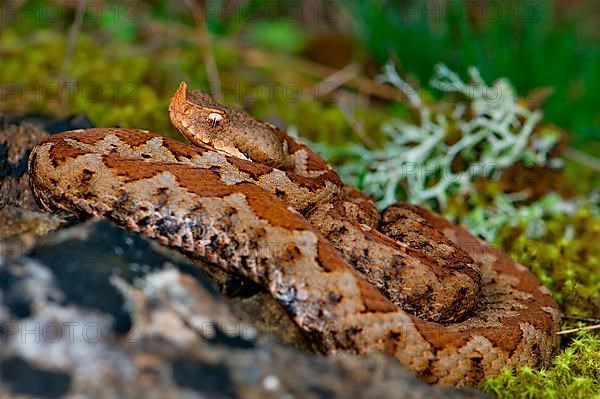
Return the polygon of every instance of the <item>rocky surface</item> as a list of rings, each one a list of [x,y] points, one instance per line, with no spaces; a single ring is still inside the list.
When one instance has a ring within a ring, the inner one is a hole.
[[[48,135],[68,130],[93,127],[88,118],[84,115],[75,116],[62,119],[54,119],[38,115],[8,118],[0,116],[0,208],[10,205],[29,210],[35,211],[39,210],[33,198],[29,185],[27,171],[27,163],[31,148]]]
[[[37,210],[38,208],[35,202],[28,183],[27,167],[28,158],[31,148],[49,134],[36,125],[27,124],[17,125],[4,123],[4,125],[0,130],[0,208],[11,205],[30,210]]]
[[[0,222],[0,240],[13,239],[20,242],[26,241],[33,237],[45,234],[65,224],[66,220],[62,216],[42,213],[34,200],[29,184],[27,169],[28,158],[32,147],[50,134],[68,130],[91,127],[92,125],[85,115],[75,116],[57,120],[39,115],[31,115],[22,117],[0,118]]]
[[[457,398],[484,397],[480,391],[432,387],[420,381],[392,359],[380,354],[364,357],[342,356],[324,357],[314,353],[310,342],[279,304],[252,282],[196,260],[191,260],[150,240],[118,228],[106,221],[89,221],[83,224],[64,215],[50,215],[39,212],[30,192],[24,163],[32,145],[47,134],[33,125],[5,125],[0,132],[0,272],[0,397],[46,398],[105,397],[274,398]],[[44,120],[45,127],[54,131],[77,128],[71,119],[57,124]]]

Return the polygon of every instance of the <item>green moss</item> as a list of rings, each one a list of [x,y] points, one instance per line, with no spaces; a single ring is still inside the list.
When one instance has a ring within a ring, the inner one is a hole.
[[[97,126],[116,126],[146,128],[161,131],[171,131],[167,113],[168,96],[158,92],[156,86],[147,83],[151,79],[154,66],[148,58],[138,56],[127,47],[116,45],[109,48],[98,44],[91,40],[89,36],[81,34],[77,43],[72,62],[63,83],[57,83],[63,64],[66,46],[64,36],[51,31],[37,31],[25,39],[17,37],[8,29],[3,32],[4,37],[0,48],[3,64],[0,70],[0,82],[7,87],[3,100],[3,109],[14,111],[20,109],[54,114],[87,113]]]
[[[582,332],[577,335],[565,350],[555,357],[552,363],[552,367],[546,370],[537,370],[527,367],[523,367],[516,372],[512,369],[505,369],[502,374],[494,378],[487,379],[483,388],[487,392],[499,398],[554,398],[559,399],[568,398],[579,399],[600,398],[600,339],[589,333]]]
[[[600,172],[575,162],[567,160],[563,178],[564,186],[564,195],[568,197],[571,196],[588,193],[599,188],[600,186]],[[591,154],[600,154],[600,145],[595,145],[591,142],[588,151]]]
[[[600,244],[600,215],[588,205],[577,210],[571,215],[560,213],[549,216],[544,221],[545,234],[537,239],[529,238],[525,233],[527,226],[522,222],[519,226],[513,227],[508,226],[501,230],[497,244],[515,259],[533,270],[543,283],[551,289],[565,314],[596,318],[600,318]]]
[[[592,201],[585,202],[572,212],[556,212],[532,215],[543,223],[543,233],[533,239],[527,231],[532,218],[524,218],[514,225],[508,222],[499,230],[496,245],[515,259],[530,268],[553,293],[564,314],[594,318],[600,318],[600,245],[600,213]],[[565,337],[561,350],[549,369],[537,370],[526,367],[517,370],[507,369],[499,376],[486,380],[484,390],[500,398],[600,398],[600,339],[595,331]],[[573,164],[568,164],[564,176],[573,176]],[[490,191],[498,190],[498,185],[491,183],[485,186]],[[566,322],[562,328],[582,326]]]

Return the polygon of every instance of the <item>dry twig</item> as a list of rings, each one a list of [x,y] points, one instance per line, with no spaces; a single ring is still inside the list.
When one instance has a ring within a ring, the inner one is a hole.
[[[313,86],[305,91],[311,98],[316,99],[324,97],[338,89],[349,82],[351,80],[358,76],[359,72],[359,65],[352,63],[345,67],[329,75]]]
[[[567,147],[564,152],[564,156],[569,159],[596,171],[600,172],[600,159],[594,157],[583,152],[577,150],[571,147]]]
[[[60,86],[66,79],[69,69],[71,65],[78,37],[82,27],[86,0],[79,0],[76,11],[75,17],[69,31],[66,50],[61,70],[57,80]]]
[[[83,24],[84,13],[86,2],[86,0],[78,0],[75,17],[69,31],[65,53],[61,70],[57,78],[57,85],[59,90],[63,88],[68,76],[68,72],[71,65],[77,42],[77,40]],[[60,99],[61,108],[65,109],[66,103],[65,96],[60,96],[61,100]]]
[[[593,325],[579,328],[570,329],[557,332],[557,335],[561,335],[578,332],[581,331],[585,331],[589,330],[600,329],[600,324],[595,324],[597,325]]]
[[[374,149],[378,147],[376,143],[370,138],[365,129],[362,121],[357,120],[354,116],[354,108],[348,99],[348,96],[340,96],[338,103],[339,108],[343,116],[352,129],[356,135],[362,142],[365,146],[371,149]]]
[[[205,2],[201,0],[197,2],[193,0],[184,0],[185,4],[191,11],[196,23],[197,30],[197,34],[201,48],[202,48],[207,76],[210,83],[211,95],[217,101],[221,101],[221,86],[216,62],[212,50],[210,33],[209,33],[205,18]]]

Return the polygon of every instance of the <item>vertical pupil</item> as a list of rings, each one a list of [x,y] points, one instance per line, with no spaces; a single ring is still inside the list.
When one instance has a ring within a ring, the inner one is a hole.
[[[217,125],[223,118],[220,114],[216,113],[210,113],[208,116],[208,118],[210,122],[213,127]]]

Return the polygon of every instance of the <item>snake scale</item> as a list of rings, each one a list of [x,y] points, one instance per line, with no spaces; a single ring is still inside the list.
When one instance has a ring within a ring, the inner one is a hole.
[[[321,157],[272,125],[257,120],[242,110],[222,105],[200,91],[189,91],[183,81],[171,99],[169,110],[171,121],[192,144],[185,144],[141,129],[105,128],[78,130],[51,136],[34,148],[29,159],[30,180],[37,202],[48,211],[60,210],[87,216],[105,216],[120,225],[257,282],[286,307],[295,321],[324,353],[382,351],[394,357],[426,381],[443,385],[475,386],[507,366],[543,366],[549,363],[558,344],[559,311],[548,290],[523,266],[469,234],[463,229],[420,207],[399,203],[378,214],[372,200],[343,182]]]

